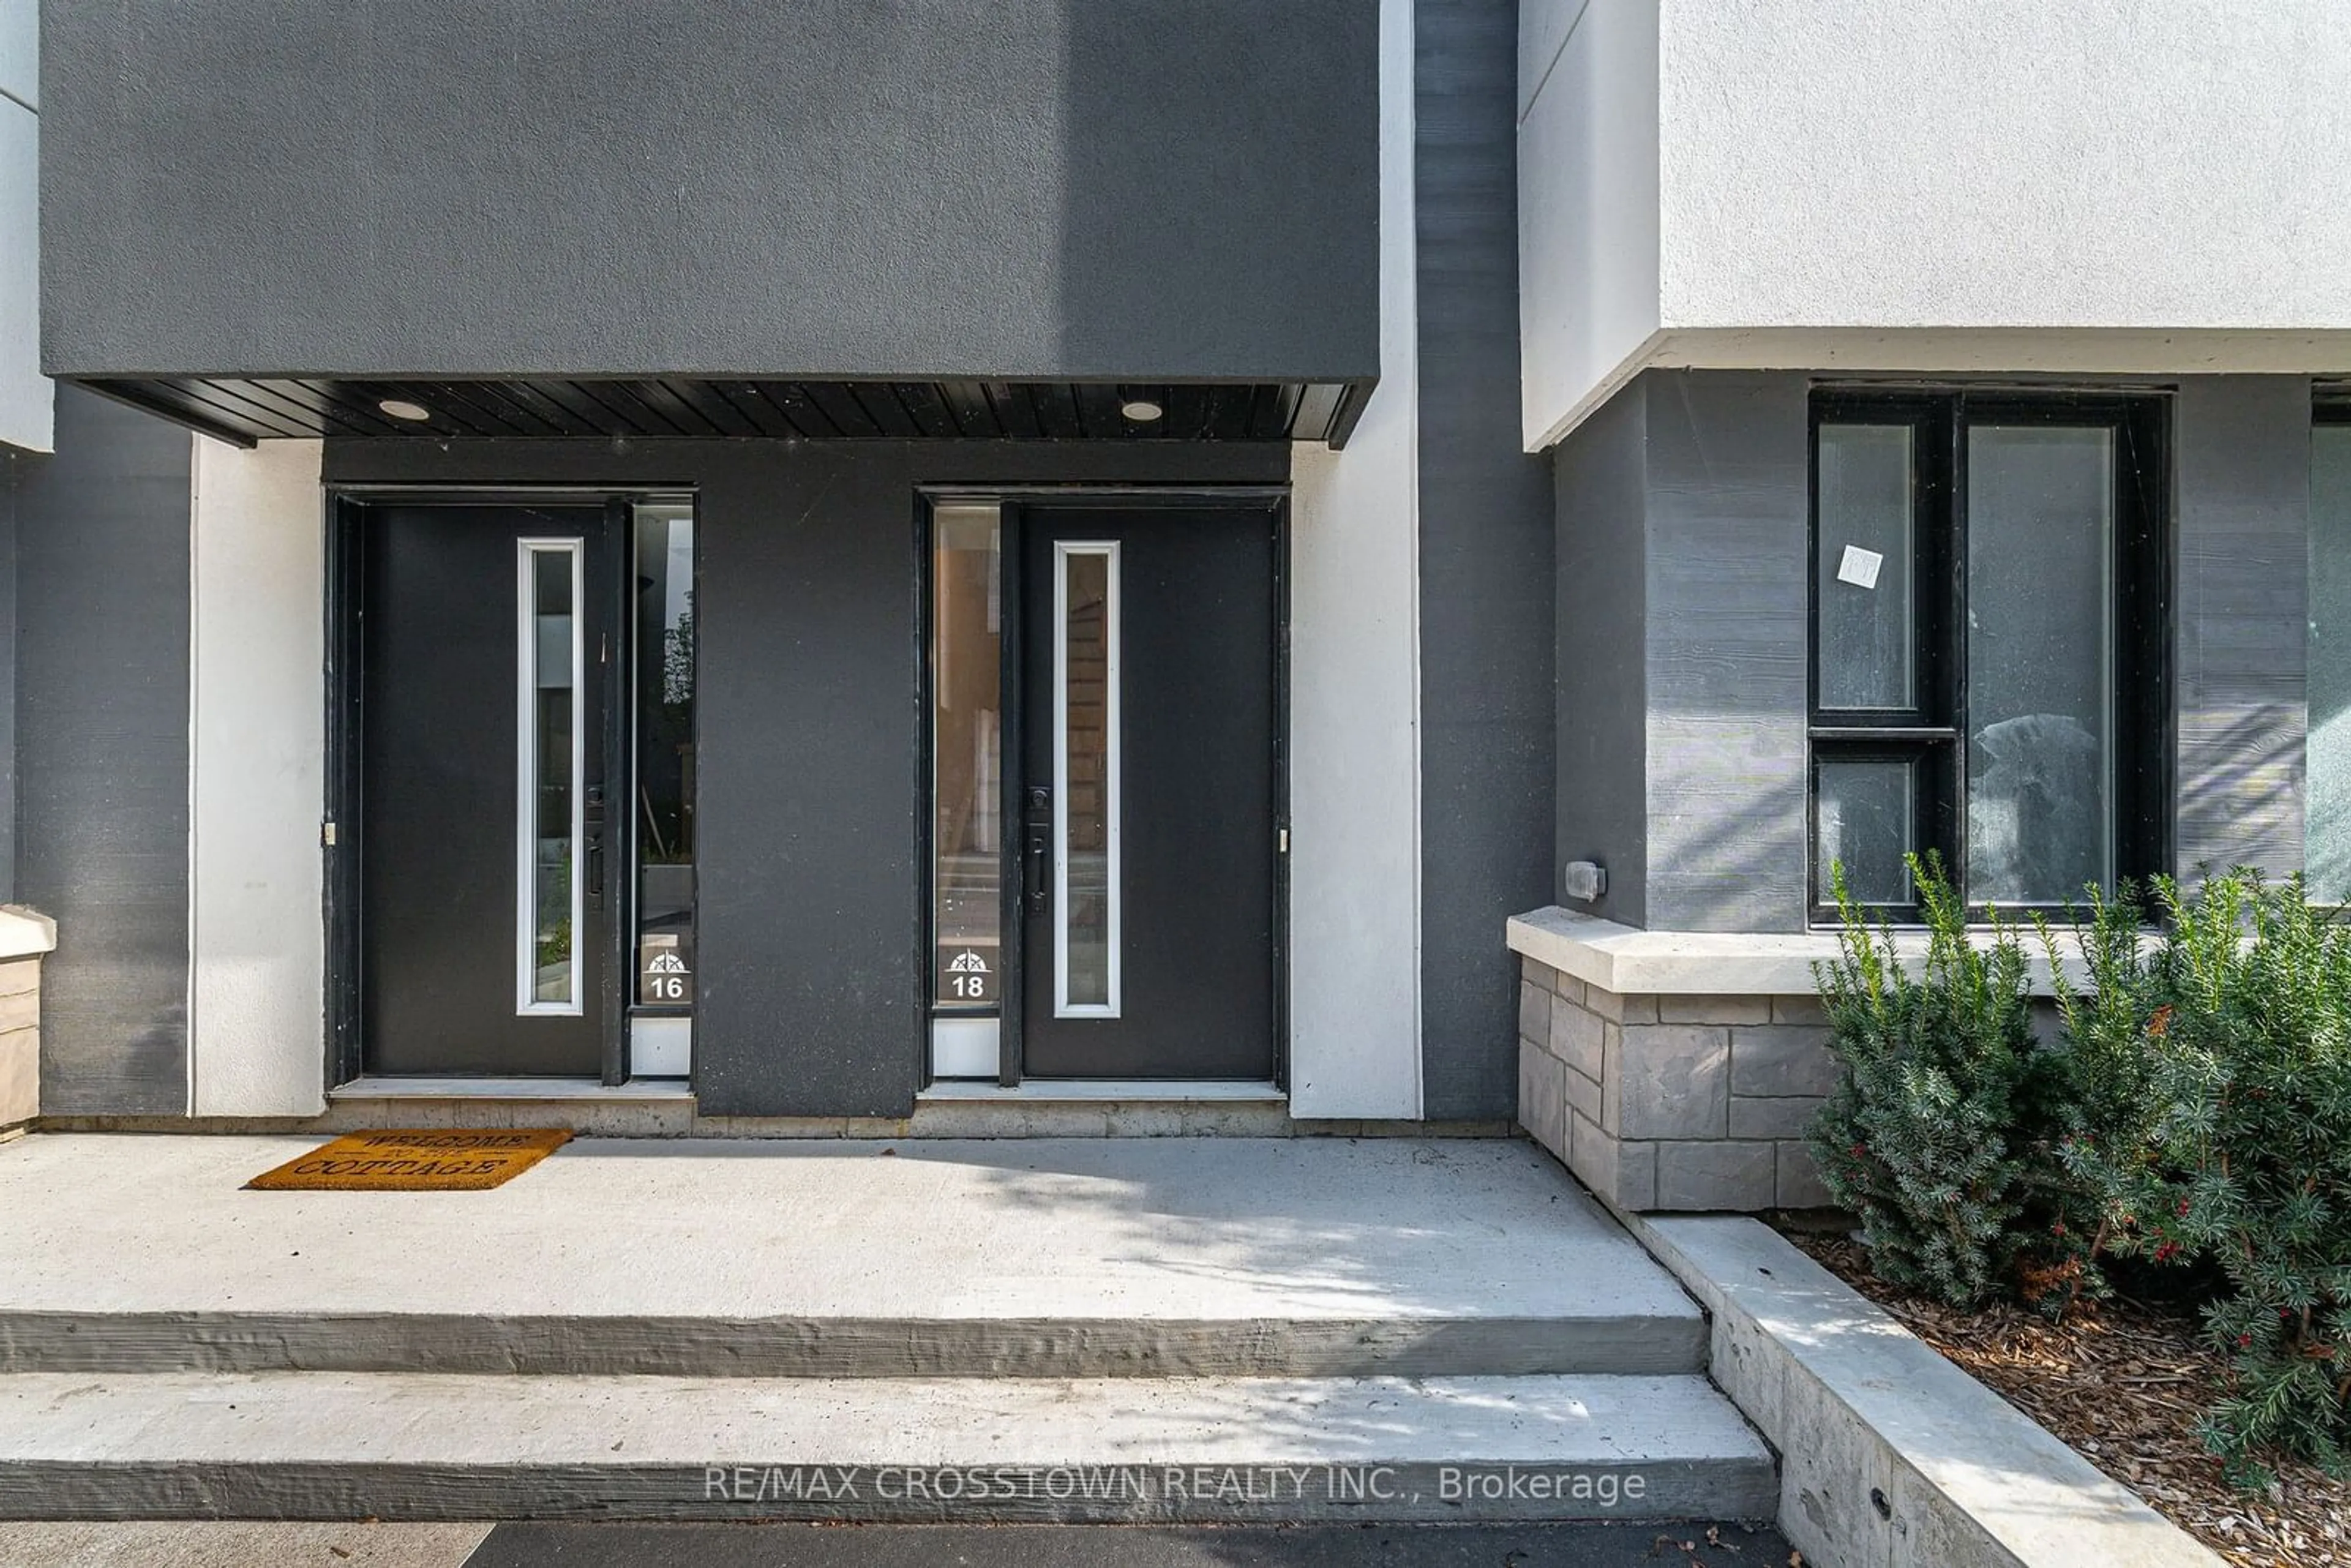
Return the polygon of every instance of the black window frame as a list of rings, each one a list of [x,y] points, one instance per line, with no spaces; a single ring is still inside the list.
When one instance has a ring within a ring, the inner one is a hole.
[[[2109,831],[2116,881],[2141,882],[2168,866],[2172,827],[2171,611],[2173,568],[2170,399],[2162,393],[2050,392],[1997,389],[1815,390],[1808,420],[1807,669],[1808,745],[1805,846],[1810,917],[1814,925],[1835,923],[1837,911],[1819,854],[1819,772],[1823,763],[1911,760],[1919,850],[1938,852],[1972,920],[1989,919],[1996,906],[1974,898],[1967,884],[1968,622],[1966,460],[1968,432],[1976,424],[2109,428],[2115,432],[2114,559],[2110,563],[2115,774]],[[1836,424],[1911,427],[1914,705],[1902,709],[1824,709],[1821,706],[1820,432]],[[1921,913],[1915,900],[1865,907],[1893,924],[1917,924]],[[2063,903],[1999,904],[2001,915],[2062,911]]]

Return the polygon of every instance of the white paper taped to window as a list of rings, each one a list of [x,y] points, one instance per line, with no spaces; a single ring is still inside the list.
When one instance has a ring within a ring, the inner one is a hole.
[[[1836,573],[1838,580],[1866,590],[1874,590],[1884,560],[1883,554],[1848,544],[1844,549]]]

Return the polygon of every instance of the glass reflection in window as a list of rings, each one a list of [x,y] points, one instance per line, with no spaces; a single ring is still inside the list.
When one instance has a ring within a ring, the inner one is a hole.
[[[2312,895],[2333,902],[2351,902],[2351,423],[2329,423],[2314,427],[2308,566],[2306,813],[2305,868]]]
[[[998,504],[939,504],[933,514],[931,690],[933,707],[933,1002],[943,1010],[994,1012],[999,998],[1002,894],[1001,700],[1001,528]],[[994,1071],[992,1043],[984,1053],[987,1071]]]
[[[694,515],[690,503],[642,504],[634,508],[635,678],[637,731],[634,801],[637,855],[637,1002],[644,1007],[689,1008],[694,1001],[695,858],[695,593]]]
[[[2112,691],[2115,434],[2112,429],[1983,425],[1970,429],[1968,448],[1968,712],[1967,884],[1971,903],[2061,903],[2080,898],[2086,884],[2113,887],[2111,795],[2114,787]]]
[[[1816,767],[1815,900],[1824,904],[1834,900],[1834,873],[1841,868],[1849,897],[1866,905],[1905,905],[1915,898],[1906,856],[1918,850],[1915,806],[1917,788],[1913,760],[1823,761]]]

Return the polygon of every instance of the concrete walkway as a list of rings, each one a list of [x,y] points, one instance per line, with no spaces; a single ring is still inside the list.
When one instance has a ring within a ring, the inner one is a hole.
[[[121,1522],[0,1522],[0,1563],[14,1568],[467,1568],[492,1529],[477,1524],[299,1523],[270,1524],[217,1521]],[[548,1552],[540,1562],[569,1561]]]

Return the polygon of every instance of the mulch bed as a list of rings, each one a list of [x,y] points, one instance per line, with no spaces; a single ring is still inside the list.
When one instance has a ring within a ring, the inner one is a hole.
[[[2351,1568],[2351,1489],[2300,1463],[2280,1466],[2281,1484],[2271,1496],[2248,1495],[2231,1487],[2195,1436],[2194,1424],[2225,1378],[2226,1359],[2201,1343],[2192,1312],[2119,1300],[2083,1305],[2059,1325],[2021,1308],[2000,1306],[1963,1313],[1910,1295],[1872,1277],[1863,1248],[1846,1238],[1790,1230],[1788,1239],[1886,1311],[1951,1362],[1992,1389],[2227,1560],[2244,1568]]]

